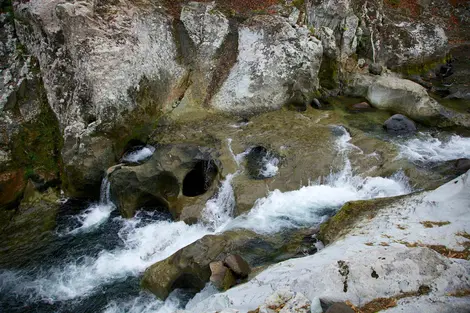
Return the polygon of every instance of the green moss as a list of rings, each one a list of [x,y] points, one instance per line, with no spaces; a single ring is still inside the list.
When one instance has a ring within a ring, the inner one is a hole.
[[[386,198],[370,200],[350,202],[346,203],[330,220],[320,226],[320,230],[318,236],[318,238],[326,244],[331,243],[351,229],[359,222],[365,218],[372,219],[380,209],[396,201],[401,197],[394,197],[392,198]]]
[[[402,73],[409,76],[418,75],[424,74],[437,68],[439,65],[444,64],[451,59],[453,57],[449,54],[442,58],[436,60],[436,59],[432,60],[424,61],[420,63],[413,64],[400,67],[394,70]]]
[[[323,88],[330,89],[334,89],[338,87],[338,65],[337,61],[332,58],[331,58],[324,56],[321,65],[318,77],[319,77],[320,84]]]

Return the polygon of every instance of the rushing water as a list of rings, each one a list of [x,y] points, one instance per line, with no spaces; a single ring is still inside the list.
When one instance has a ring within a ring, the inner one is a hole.
[[[82,212],[61,220],[54,240],[46,251],[33,256],[29,266],[20,269],[0,271],[0,312],[139,312],[168,313],[184,306],[193,295],[177,290],[164,302],[141,290],[139,284],[141,275],[148,266],[171,255],[178,250],[207,234],[227,229],[248,228],[261,233],[273,233],[286,228],[311,227],[321,222],[347,201],[405,194],[411,191],[406,178],[401,172],[387,178],[377,177],[364,177],[353,173],[348,158],[348,152],[357,148],[351,144],[349,135],[344,128],[338,127],[333,130],[337,135],[337,147],[344,164],[343,170],[332,174],[321,183],[315,183],[290,192],[271,191],[265,198],[259,199],[249,213],[233,219],[235,200],[232,182],[237,175],[243,174],[243,158],[249,151],[236,155],[231,150],[230,139],[228,145],[239,168],[222,182],[217,196],[209,200],[203,213],[202,221],[198,224],[189,226],[181,222],[172,222],[167,215],[154,212],[140,212],[135,218],[127,220],[120,217],[109,198],[109,185],[106,178],[103,182],[100,202],[91,205]],[[187,304],[189,306],[215,292],[210,285]]]
[[[428,163],[447,161],[462,158],[470,158],[470,138],[463,137],[456,135],[452,135],[441,138],[437,138],[428,133],[420,133],[417,137],[401,142],[397,143],[400,149],[401,156],[415,162]]]

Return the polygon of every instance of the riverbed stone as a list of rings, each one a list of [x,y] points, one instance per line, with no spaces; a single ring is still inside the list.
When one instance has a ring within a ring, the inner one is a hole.
[[[384,125],[384,129],[390,134],[395,135],[409,135],[415,133],[417,130],[415,123],[411,120],[405,116],[400,114],[395,114],[386,121],[385,121]]]
[[[249,264],[239,255],[238,255],[231,254],[225,258],[224,263],[227,267],[233,271],[236,275],[242,278],[246,278],[251,273],[251,269]]]
[[[210,263],[210,268],[211,272],[210,281],[215,285],[217,289],[223,291],[227,290],[236,284],[236,279],[232,270],[224,265],[224,262],[220,261]]]

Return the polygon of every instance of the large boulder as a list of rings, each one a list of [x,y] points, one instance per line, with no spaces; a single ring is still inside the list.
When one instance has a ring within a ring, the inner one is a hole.
[[[216,109],[231,112],[238,112],[251,113],[259,111],[278,109],[290,99],[292,95],[296,92],[307,101],[310,94],[318,88],[318,79],[317,75],[319,70],[323,51],[321,42],[312,35],[306,27],[294,27],[284,18],[278,16],[258,15],[241,24],[238,30],[238,54],[236,62],[219,90],[209,103]]]
[[[238,254],[251,266],[260,266],[298,256],[307,243],[304,238],[310,238],[315,230],[302,230],[268,236],[260,235],[248,230],[231,230],[218,235],[209,235],[180,250],[168,258],[153,265],[145,271],[142,281],[142,286],[150,291],[160,298],[165,299],[174,288],[202,289],[211,278],[211,263],[220,261],[222,265],[224,260],[232,254]],[[222,282],[227,272],[218,266],[213,265],[213,269],[219,268],[222,279],[216,280]],[[227,282],[231,281],[228,276]]]
[[[207,201],[217,191],[220,164],[217,160],[217,156],[213,150],[195,145],[181,144],[158,146],[150,159],[144,163],[136,166],[128,165],[113,167],[108,175],[112,199],[116,204],[124,217],[133,217],[136,211],[142,208],[170,211],[176,220],[183,214],[183,220],[194,223]]]
[[[177,62],[178,49],[174,39],[171,19],[156,8],[143,3],[125,2],[102,2],[95,4],[91,1],[69,2],[61,0],[48,1],[42,0],[14,3],[16,31],[21,41],[31,54],[38,59],[49,104],[59,121],[64,143],[62,154],[66,192],[73,196],[94,196],[105,170],[113,164],[127,142],[132,139],[144,139],[158,116],[165,110],[171,109],[172,103],[180,97],[180,85],[185,73],[184,68]]]
[[[348,85],[345,90],[347,95],[365,97],[373,106],[379,109],[391,111],[391,112],[405,115],[412,119],[429,125],[446,126],[457,126],[470,127],[470,114],[460,113],[447,108],[438,103],[435,99],[431,98],[423,87],[416,83],[390,75],[384,76],[353,74],[348,79]]]

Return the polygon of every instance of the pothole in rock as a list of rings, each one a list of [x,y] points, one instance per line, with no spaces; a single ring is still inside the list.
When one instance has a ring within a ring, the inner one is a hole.
[[[218,173],[218,168],[213,160],[203,160],[197,162],[194,166],[192,170],[186,175],[183,181],[183,195],[189,197],[196,197],[202,195],[208,191],[212,185]]]
[[[256,147],[252,148],[246,157],[247,161],[247,171],[250,177],[254,179],[264,179],[274,177],[278,172],[279,168],[280,158],[276,154],[261,146]]]
[[[131,164],[141,164],[150,159],[155,151],[155,147],[146,144],[138,140],[131,140],[126,146],[122,157],[120,162]]]

